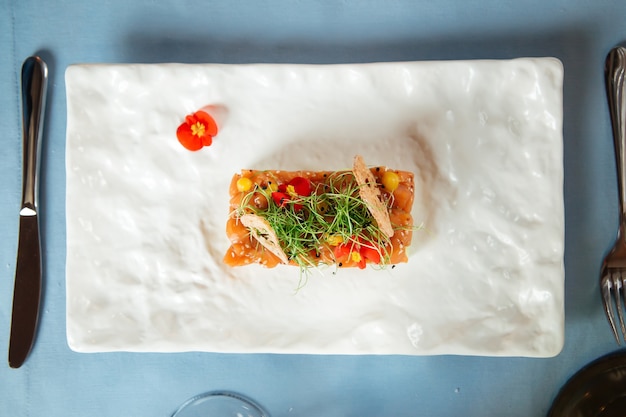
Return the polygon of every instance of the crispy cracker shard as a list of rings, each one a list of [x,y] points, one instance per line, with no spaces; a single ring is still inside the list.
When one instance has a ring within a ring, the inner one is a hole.
[[[239,217],[239,219],[243,225],[249,229],[252,236],[263,246],[270,251],[280,259],[282,263],[287,264],[289,261],[287,256],[281,247],[278,237],[267,220],[255,214],[246,214]]]
[[[395,234],[391,223],[387,206],[382,200],[382,194],[374,176],[369,168],[367,168],[363,159],[360,155],[354,157],[353,169],[353,173],[359,186],[359,194],[362,200],[366,203],[369,210],[381,230],[387,237],[391,237]]]

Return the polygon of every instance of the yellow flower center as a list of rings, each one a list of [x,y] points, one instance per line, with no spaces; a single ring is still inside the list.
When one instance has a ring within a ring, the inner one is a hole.
[[[352,252],[351,253],[351,257],[352,261],[356,262],[360,262],[362,258],[359,252],[354,251]]]
[[[293,198],[298,197],[298,195],[295,190],[295,187],[292,185],[288,185],[286,189],[287,193]]]
[[[202,122],[197,122],[192,125],[191,126],[191,130],[192,134],[196,136],[201,137],[205,135],[205,126]]]

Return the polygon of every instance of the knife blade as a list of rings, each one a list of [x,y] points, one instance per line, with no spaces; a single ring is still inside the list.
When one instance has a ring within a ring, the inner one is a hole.
[[[31,350],[36,334],[39,312],[42,282],[42,265],[39,222],[38,196],[39,192],[39,158],[46,102],[48,72],[46,63],[39,57],[33,56],[26,59],[23,64],[21,74],[22,90],[21,94],[22,106],[22,124],[23,156],[22,179],[22,195],[19,219],[18,245],[13,300],[8,360],[10,368],[18,368],[23,364]]]

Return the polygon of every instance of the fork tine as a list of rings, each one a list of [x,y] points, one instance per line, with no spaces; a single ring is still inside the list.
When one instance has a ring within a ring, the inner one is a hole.
[[[623,293],[622,276],[621,271],[617,271],[612,274],[612,278],[614,290],[614,296],[616,303],[616,308],[619,321],[623,337],[626,337],[626,326],[624,322],[624,316],[621,299]]]
[[[620,285],[622,298],[623,312],[626,313],[626,273],[622,274],[620,274]],[[626,326],[622,326],[622,333],[625,343],[626,341]],[[623,316],[624,322],[626,322],[626,318],[625,320]]]
[[[602,277],[602,290],[604,309],[608,320],[618,345],[621,345],[620,337],[619,336],[615,321],[613,309],[613,302],[611,294],[612,290],[613,284],[609,274]]]

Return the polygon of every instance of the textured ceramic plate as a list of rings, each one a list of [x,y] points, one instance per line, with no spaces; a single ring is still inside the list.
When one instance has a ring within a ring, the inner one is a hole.
[[[74,65],[66,71],[68,116],[67,135],[67,335],[70,348],[83,352],[118,351],[192,351],[366,354],[443,354],[551,356],[559,352],[563,344],[564,228],[562,146],[562,64],[554,58],[495,61],[419,62],[340,65]],[[230,269],[221,260],[229,244],[224,231],[228,210],[228,186],[232,175],[241,169],[336,170],[349,168],[356,152],[364,156],[366,163],[413,171],[416,176],[415,222],[425,226],[415,234],[408,263],[383,270],[354,270],[327,268],[313,272],[301,289],[298,268],[283,266],[273,269],[252,266]],[[194,153],[183,149],[174,133],[186,114],[209,105],[221,128],[212,146]]]

